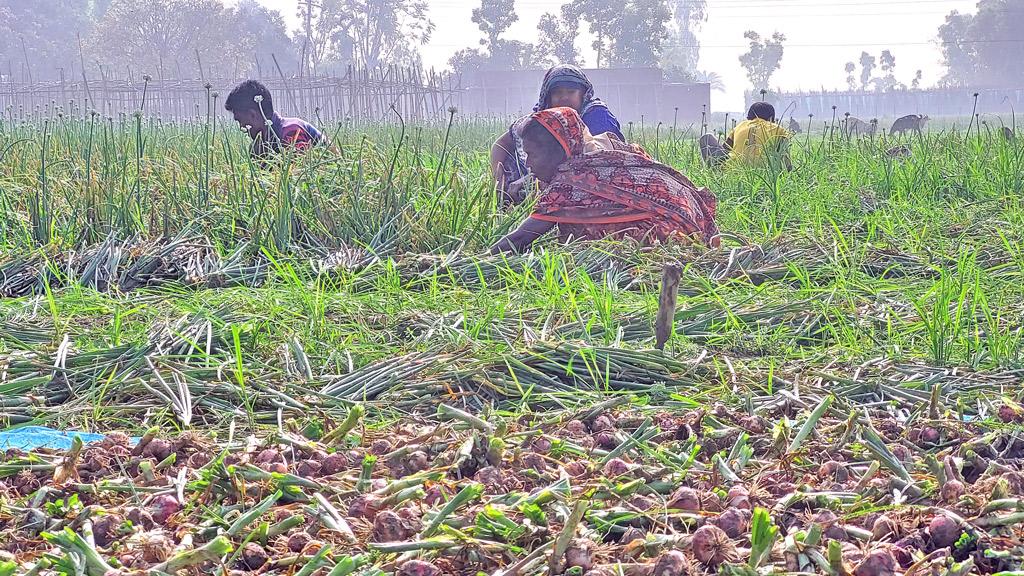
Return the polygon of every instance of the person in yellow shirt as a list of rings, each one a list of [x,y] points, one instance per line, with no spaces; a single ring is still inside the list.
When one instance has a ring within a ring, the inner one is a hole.
[[[709,166],[716,167],[724,164],[737,165],[751,165],[762,161],[767,153],[777,155],[783,162],[788,170],[792,168],[788,153],[788,147],[791,134],[776,122],[774,106],[766,102],[757,102],[752,105],[748,111],[746,120],[740,123],[728,134],[724,144],[719,142],[714,135],[706,134],[700,140],[699,145],[702,158]]]

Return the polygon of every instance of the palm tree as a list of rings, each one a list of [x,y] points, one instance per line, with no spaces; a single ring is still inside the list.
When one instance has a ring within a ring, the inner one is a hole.
[[[712,71],[696,71],[694,74],[694,80],[699,83],[708,83],[713,91],[725,92],[725,85],[721,75],[719,73]]]

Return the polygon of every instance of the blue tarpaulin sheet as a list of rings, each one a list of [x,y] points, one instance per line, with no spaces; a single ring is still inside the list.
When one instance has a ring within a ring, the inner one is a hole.
[[[14,429],[0,431],[0,450],[15,448],[22,450],[29,451],[41,448],[62,449],[66,450],[71,448],[73,438],[78,435],[84,443],[96,442],[103,439],[105,435],[73,431],[62,431],[40,426],[26,426]]]

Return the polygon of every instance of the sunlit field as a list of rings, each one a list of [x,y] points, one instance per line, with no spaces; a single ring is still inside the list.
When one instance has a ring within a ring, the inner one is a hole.
[[[997,123],[938,123],[922,136],[851,138],[822,119],[792,140],[792,172],[773,161],[757,168],[712,170],[701,165],[694,126],[628,126],[628,137],[717,196],[722,247],[541,240],[530,253],[489,257],[486,250],[530,213],[530,205],[502,210],[489,177],[488,150],[502,123],[463,118],[455,111],[449,123],[323,126],[336,149],[284,156],[266,169],[249,160],[247,138],[225,117],[178,125],[145,117],[57,116],[0,122],[0,428],[37,425],[110,434],[103,442],[63,451],[0,454],[0,574],[202,574],[645,574],[1022,574],[1023,512],[1024,142],[1005,138]],[[662,271],[670,263],[683,269],[672,336],[663,352],[653,347]]]

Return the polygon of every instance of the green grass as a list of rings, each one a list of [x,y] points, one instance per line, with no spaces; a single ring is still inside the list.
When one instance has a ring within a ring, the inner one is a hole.
[[[277,425],[281,415],[299,421],[342,415],[351,402],[373,397],[384,414],[398,414],[446,402],[513,409],[588,402],[613,390],[635,390],[655,403],[763,399],[795,386],[846,387],[848,394],[895,400],[935,381],[975,413],[1005,389],[1005,372],[1020,367],[1024,260],[1024,148],[988,132],[943,132],[909,140],[912,157],[892,160],[883,151],[892,144],[805,133],[794,140],[794,173],[768,167],[719,173],[701,166],[692,135],[676,129],[631,127],[634,140],[717,195],[719,227],[729,235],[719,252],[684,246],[646,248],[609,241],[568,247],[546,239],[531,255],[483,257],[487,247],[518,223],[529,209],[498,210],[487,174],[487,147],[500,124],[457,119],[452,126],[342,125],[325,127],[339,150],[286,158],[275,170],[260,170],[246,157],[246,140],[227,123],[174,125],[140,117],[0,121],[0,388],[0,423],[53,422],[96,429],[137,428],[142,419],[173,426],[182,419],[144,385],[185,383],[194,407],[193,425],[224,431],[227,423]],[[651,347],[661,266],[673,260],[685,265],[670,360],[626,362],[607,350],[643,350]],[[321,393],[355,371],[341,398]],[[568,382],[585,390],[574,395],[559,387]]]

